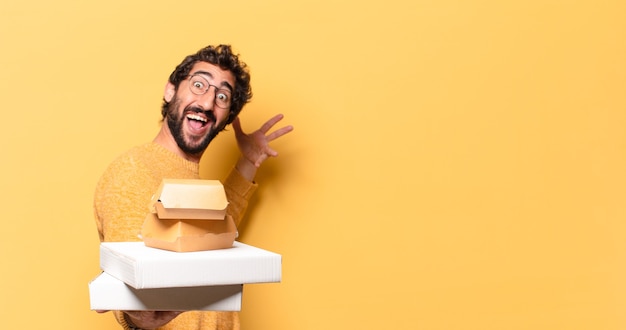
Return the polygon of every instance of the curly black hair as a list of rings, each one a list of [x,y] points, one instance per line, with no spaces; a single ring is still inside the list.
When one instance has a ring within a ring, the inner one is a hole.
[[[226,70],[231,72],[235,78],[235,83],[229,115],[225,124],[230,124],[240,112],[245,104],[249,102],[252,97],[252,92],[250,84],[250,75],[246,63],[240,61],[238,55],[233,53],[230,45],[225,45],[221,44],[217,46],[208,46],[199,50],[197,53],[187,56],[175,69],[171,74],[168,81],[178,89],[179,84],[188,76],[193,66],[198,62],[207,62],[219,66],[222,70]],[[166,115],[169,103],[164,98],[161,112],[164,119]]]

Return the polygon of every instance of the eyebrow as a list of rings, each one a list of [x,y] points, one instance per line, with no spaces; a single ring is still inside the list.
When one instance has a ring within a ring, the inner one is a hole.
[[[212,79],[214,78],[212,74],[208,72],[204,71],[197,71],[189,75],[191,75],[191,76],[200,74],[205,75],[211,78]],[[233,91],[233,87],[226,81],[222,81],[220,85],[227,88],[231,92]]]

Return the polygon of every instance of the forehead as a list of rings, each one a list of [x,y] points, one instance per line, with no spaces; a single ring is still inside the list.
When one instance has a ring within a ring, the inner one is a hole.
[[[206,62],[196,62],[192,68],[189,74],[192,75],[196,73],[205,73],[204,75],[208,77],[209,81],[217,85],[222,85],[226,83],[233,87],[235,86],[235,80],[233,75],[230,71],[221,69],[219,66]]]

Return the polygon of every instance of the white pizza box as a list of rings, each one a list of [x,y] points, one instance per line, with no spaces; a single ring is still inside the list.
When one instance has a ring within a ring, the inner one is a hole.
[[[214,250],[187,252],[178,252],[148,247],[142,242],[104,242],[100,244],[100,266],[103,271],[137,289],[218,285],[262,283],[281,282],[282,260],[282,255],[239,242],[235,241],[232,248]]]
[[[215,311],[241,311],[243,284],[216,286],[208,286],[173,288],[135,289],[106,273],[102,273],[89,283],[90,306],[92,310],[139,310],[162,311],[190,311],[194,310]]]

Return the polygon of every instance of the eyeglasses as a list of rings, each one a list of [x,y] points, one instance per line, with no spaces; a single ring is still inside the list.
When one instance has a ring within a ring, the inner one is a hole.
[[[215,97],[215,103],[218,107],[228,109],[231,105],[231,92],[227,89],[220,89],[217,85],[212,85],[201,75],[196,74],[190,76],[190,81],[189,88],[191,92],[197,95],[203,95],[207,93],[211,86],[216,88]]]

